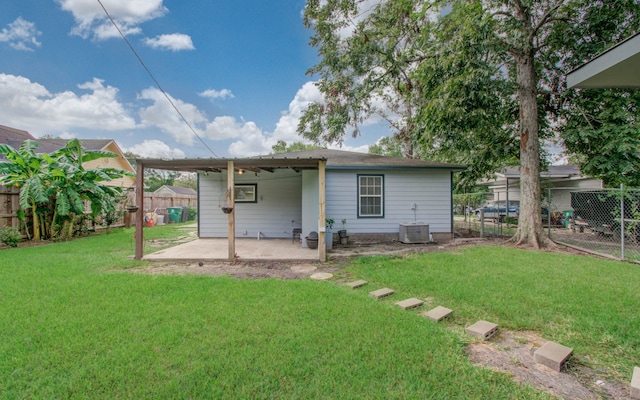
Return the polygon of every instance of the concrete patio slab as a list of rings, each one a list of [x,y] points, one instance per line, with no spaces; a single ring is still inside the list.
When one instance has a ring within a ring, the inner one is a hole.
[[[546,366],[558,372],[561,371],[562,366],[572,353],[574,349],[549,341],[537,350],[534,352],[534,360],[538,363]]]
[[[296,261],[318,261],[318,251],[300,247],[300,243],[292,243],[290,239],[235,239],[235,249],[239,261],[287,260]],[[145,255],[142,259],[152,261],[194,262],[201,261],[219,261],[228,260],[228,242],[226,238],[207,238],[205,239],[198,239]]]
[[[452,310],[442,306],[438,306],[422,314],[424,316],[434,321],[438,322],[447,317],[451,315],[453,312]]]

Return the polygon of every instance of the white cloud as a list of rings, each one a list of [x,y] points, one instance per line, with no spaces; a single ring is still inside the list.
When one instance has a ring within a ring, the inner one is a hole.
[[[85,128],[105,130],[116,130],[136,128],[135,120],[131,117],[117,98],[118,89],[111,86],[104,86],[104,81],[96,78],[92,81],[78,85],[79,89],[88,92],[80,95],[70,91],[66,91],[58,93],[50,93],[42,84],[31,82],[28,78],[8,74],[0,73],[0,121],[11,121],[12,126],[32,131],[36,135],[41,132],[59,132],[73,128]]]
[[[150,100],[152,103],[149,107],[139,109],[139,115],[144,126],[155,126],[159,128],[164,132],[169,134],[179,143],[187,145],[192,145],[195,137],[193,133],[180,117],[161,91],[155,88],[149,88],[142,91],[138,98],[142,100]],[[169,97],[173,103],[198,134],[203,134],[197,127],[208,124],[208,120],[205,114],[192,104],[174,98],[169,95]]]
[[[71,32],[84,38],[92,37],[98,40],[103,40],[118,36],[117,32],[106,15],[99,2],[95,0],[56,0],[62,9],[71,13],[74,17],[76,24]],[[163,0],[101,0],[104,6],[124,34],[129,35],[137,34],[141,32],[139,25],[147,21],[163,16],[168,10],[163,5]]]
[[[131,152],[143,158],[180,159],[185,158],[185,154],[182,150],[175,148],[171,149],[167,144],[159,140],[146,140],[141,143],[132,146],[123,150],[125,152]]]
[[[320,92],[314,82],[306,82],[297,92],[293,99],[290,103],[287,111],[283,112],[272,135],[257,129],[248,132],[243,130],[237,137],[240,139],[230,145],[228,151],[232,156],[243,157],[271,153],[272,146],[282,139],[289,144],[298,141],[305,141],[297,132],[297,128],[298,122],[304,111],[311,102],[322,102],[323,98]]]
[[[198,93],[199,96],[212,99],[217,99],[234,98],[234,96],[230,89],[226,89],[218,90],[212,89],[208,89],[200,93]]]
[[[22,17],[18,17],[16,20],[8,25],[8,29],[4,27],[0,32],[0,42],[6,42],[15,49],[25,51],[33,51],[33,47],[40,47],[41,43],[36,38],[43,33],[36,29],[35,23],[24,20]]]
[[[189,50],[194,50],[195,48],[189,35],[177,33],[172,34],[165,34],[157,36],[154,38],[146,38],[142,41],[148,46],[155,49],[168,50],[174,51]]]

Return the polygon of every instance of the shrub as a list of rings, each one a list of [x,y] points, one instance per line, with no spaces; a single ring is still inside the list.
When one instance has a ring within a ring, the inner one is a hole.
[[[13,227],[9,226],[5,226],[4,228],[0,229],[0,242],[10,247],[16,247],[21,240],[22,236],[19,230]]]
[[[187,214],[187,220],[190,221],[195,220],[197,216],[198,212],[197,208],[193,207],[188,207]]]

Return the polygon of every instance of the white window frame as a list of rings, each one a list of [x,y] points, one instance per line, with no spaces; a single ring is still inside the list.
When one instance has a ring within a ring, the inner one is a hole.
[[[358,214],[358,218],[384,218],[384,175],[378,174],[357,174],[357,194]],[[366,198],[380,198],[380,209],[379,213],[373,214],[363,213],[363,206],[362,201]],[[372,178],[379,181],[370,187],[375,187],[379,186],[380,190],[379,194],[373,193],[362,193],[363,183],[369,186],[368,182]]]

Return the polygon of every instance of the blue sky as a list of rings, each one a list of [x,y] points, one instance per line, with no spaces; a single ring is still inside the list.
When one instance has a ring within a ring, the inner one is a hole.
[[[308,45],[310,33],[301,23],[305,0],[272,1],[166,0],[101,0],[173,102],[218,157],[242,157],[268,153],[276,140],[301,141],[295,131],[301,113],[308,101],[320,101],[321,97],[305,71],[317,62],[316,50]],[[97,0],[21,0],[0,2],[0,125],[27,130],[35,136],[49,135],[70,138],[113,138],[124,149],[148,157],[214,157],[181,120],[110,23]],[[365,151],[367,146],[379,139],[380,134],[368,133],[358,139],[346,137],[343,149]]]

